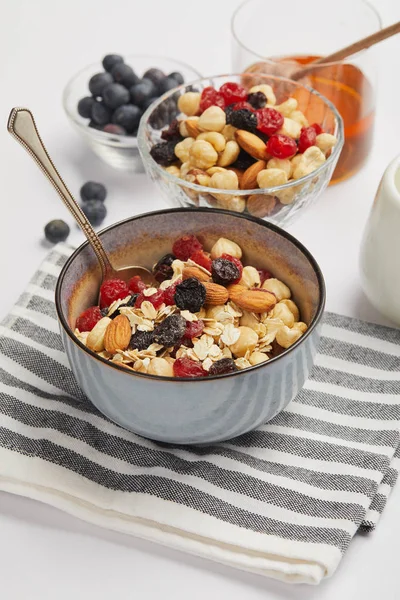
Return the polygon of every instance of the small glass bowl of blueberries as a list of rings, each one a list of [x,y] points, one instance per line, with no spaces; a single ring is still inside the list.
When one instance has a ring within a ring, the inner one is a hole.
[[[100,64],[93,64],[83,69],[70,80],[63,93],[63,106],[72,124],[83,137],[94,153],[114,168],[139,172],[144,170],[138,149],[136,136],[141,116],[151,104],[161,96],[183,83],[197,79],[201,76],[195,69],[177,60],[156,56],[133,55],[125,57],[118,54],[107,54]],[[160,129],[170,122],[178,112],[173,96],[168,106],[155,117],[160,121],[155,126]]]

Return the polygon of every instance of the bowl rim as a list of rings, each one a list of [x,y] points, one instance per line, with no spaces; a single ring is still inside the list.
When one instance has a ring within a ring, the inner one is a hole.
[[[89,69],[102,68],[101,60],[97,62],[89,64],[82,68],[70,77],[62,92],[62,103],[64,111],[69,119],[78,130],[83,132],[91,137],[96,138],[100,141],[119,148],[129,148],[136,147],[138,136],[124,136],[117,134],[113,134],[92,128],[80,121],[81,118],[78,113],[75,106],[75,110],[70,109],[68,105],[68,97],[70,92],[79,76]],[[168,56],[155,55],[149,54],[128,54],[123,57],[124,61],[132,59],[169,60],[178,67],[189,69],[201,77],[201,73],[198,70],[187,63]],[[87,90],[87,95],[90,96],[89,90]],[[183,86],[189,85],[184,82]],[[174,91],[181,86],[177,86]]]
[[[313,95],[320,98],[331,110],[335,119],[337,142],[327,160],[319,167],[306,176],[293,180],[281,185],[267,188],[258,188],[242,190],[238,189],[233,190],[214,188],[191,183],[168,172],[153,159],[147,146],[147,136],[145,130],[146,125],[153,111],[165,100],[188,86],[195,86],[206,81],[211,81],[218,78],[239,77],[247,74],[254,77],[254,73],[245,72],[222,74],[206,77],[184,84],[165,93],[149,106],[142,116],[139,125],[137,137],[137,144],[145,167],[151,163],[160,176],[173,184],[190,189],[199,193],[221,195],[246,196],[256,194],[276,195],[277,192],[301,185],[311,180],[337,161],[344,144],[344,125],[342,117],[332,102],[316,90],[311,87],[283,77],[265,74],[257,74],[258,77],[263,77],[287,83],[309,91]]]
[[[319,304],[315,315],[306,332],[291,346],[278,355],[262,363],[231,373],[210,376],[202,378],[186,378],[168,377],[137,372],[118,365],[98,355],[87,347],[77,338],[68,323],[61,309],[61,290],[66,273],[77,256],[90,244],[87,240],[75,250],[65,263],[58,277],[55,292],[55,303],[57,315],[60,324],[73,343],[90,356],[105,365],[128,375],[142,377],[150,380],[156,380],[164,382],[205,382],[239,376],[257,369],[264,368],[286,356],[304,342],[314,330],[320,321],[324,311],[326,299],[326,287],[322,272],[316,260],[307,248],[293,236],[286,231],[271,223],[249,215],[237,214],[230,211],[204,208],[199,208],[198,211],[210,214],[214,213],[218,215],[223,214],[228,216],[253,222],[266,228],[284,237],[301,251],[304,256],[308,259],[317,277],[320,294]],[[191,209],[182,207],[173,209],[166,209],[144,213],[120,221],[104,229],[97,234],[101,236],[105,233],[117,228],[121,225],[134,221],[158,215],[169,214],[191,213],[194,215],[198,212]]]

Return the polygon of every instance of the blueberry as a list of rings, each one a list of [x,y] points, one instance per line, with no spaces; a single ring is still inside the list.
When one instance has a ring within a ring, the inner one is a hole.
[[[95,101],[93,97],[90,96],[82,98],[78,103],[77,107],[78,113],[81,117],[90,119],[92,114],[92,107]]]
[[[150,68],[144,73],[143,78],[145,78],[149,79],[155,84],[156,84],[161,80],[165,78],[165,73],[159,69],[157,68]]]
[[[112,68],[111,74],[115,82],[124,85],[127,89],[134,85],[139,81],[139,77],[135,74],[133,70],[130,66],[123,63],[118,63]]]
[[[88,181],[81,188],[80,192],[80,196],[83,202],[86,202],[92,200],[98,200],[104,202],[107,194],[107,191],[104,185],[98,182]]]
[[[44,231],[46,239],[52,243],[61,242],[66,240],[70,232],[70,229],[67,223],[62,220],[57,219],[51,221],[45,226]]]
[[[101,200],[90,200],[81,204],[81,208],[84,213],[89,221],[93,226],[97,226],[101,224],[106,216],[107,210],[104,204]]]
[[[166,92],[173,89],[178,85],[176,80],[173,78],[168,76],[159,81],[157,85],[157,90],[159,94],[160,95],[161,95]]]
[[[90,121],[88,124],[88,127],[93,128],[98,130],[102,130],[103,125],[98,125],[95,121],[91,120]]]
[[[102,96],[105,104],[111,109],[115,109],[122,105],[126,104],[130,101],[130,96],[129,92],[123,85],[116,83],[112,83],[104,88]]]
[[[183,84],[184,82],[184,78],[180,72],[173,72],[168,75],[168,78],[170,78],[174,79],[177,83],[179,85]]]
[[[139,83],[135,85],[130,88],[130,94],[132,103],[138,106],[142,106],[145,101],[157,94],[157,90],[155,85],[151,80],[144,78]]]
[[[98,125],[102,126],[110,122],[111,118],[111,114],[110,111],[104,103],[100,101],[95,101],[92,107],[92,120]]]
[[[107,54],[103,59],[102,64],[105,71],[110,72],[115,65],[119,63],[123,63],[124,61],[123,57],[117,54]]]
[[[143,102],[142,107],[143,111],[147,110],[147,109],[153,102],[157,100],[157,97],[154,96],[154,97],[149,98],[145,101]]]
[[[103,72],[94,75],[90,78],[89,83],[89,90],[93,96],[101,96],[104,88],[108,85],[113,82],[112,76],[108,73]]]
[[[142,112],[137,106],[130,104],[119,107],[113,114],[112,119],[112,123],[120,126],[124,128],[128,134],[132,134],[138,127]]]
[[[126,130],[122,127],[118,125],[109,123],[111,124],[109,124],[105,125],[103,129],[104,132],[117,135],[121,135],[125,136],[127,134]]]

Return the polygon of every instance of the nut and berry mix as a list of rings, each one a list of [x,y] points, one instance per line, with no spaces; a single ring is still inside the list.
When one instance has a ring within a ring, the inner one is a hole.
[[[105,281],[100,288],[100,305],[88,308],[78,318],[75,325],[75,336],[90,349],[109,361],[135,371],[159,376],[196,378],[235,372],[267,361],[295,343],[307,329],[307,325],[300,321],[299,309],[291,298],[291,291],[285,284],[267,271],[251,265],[243,266],[241,247],[234,242],[221,237],[207,253],[195,235],[185,235],[174,242],[171,253],[162,257],[153,268],[154,279],[159,283],[159,287],[147,287],[138,275],[127,283],[117,279]]]
[[[248,91],[240,84],[233,82],[226,82],[217,90],[212,87],[205,87],[201,92],[189,91],[181,95],[178,101],[179,119],[175,119],[161,135],[163,141],[153,145],[150,152],[153,159],[170,173],[192,183],[220,190],[252,190],[272,188],[303,178],[319,168],[326,160],[338,140],[335,136],[324,131],[318,123],[309,124],[304,114],[299,110],[296,98],[292,97],[277,105],[274,91],[270,85],[264,84],[251,87]],[[211,205],[239,212],[247,211],[254,216],[263,217],[276,213],[280,206],[293,203],[301,188],[301,184],[286,188],[271,195],[252,193],[247,196],[218,193],[210,194]]]
[[[89,120],[88,126],[111,134],[136,136],[141,116],[154,100],[164,93],[184,83],[184,79],[181,73],[177,72],[166,74],[158,68],[149,68],[140,78],[135,72],[132,67],[125,63],[122,56],[115,54],[109,54],[104,57],[102,63],[104,71],[93,75],[88,82],[88,88],[91,95],[83,98],[78,102],[77,109],[80,116]],[[166,123],[161,122],[161,127]]]

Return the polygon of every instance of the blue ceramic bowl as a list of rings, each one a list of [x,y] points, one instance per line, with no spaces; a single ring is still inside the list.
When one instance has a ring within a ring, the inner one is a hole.
[[[160,377],[129,371],[98,356],[78,341],[73,334],[74,323],[81,311],[96,302],[100,279],[100,271],[91,247],[86,243],[77,249],[66,263],[59,277],[56,289],[56,305],[63,342],[73,372],[81,388],[96,407],[110,419],[127,429],[154,440],[177,444],[201,444],[218,442],[238,436],[268,421],[285,408],[301,389],[312,367],[320,335],[320,324],[325,302],[325,288],[321,271],[310,253],[292,236],[272,224],[250,217],[218,210],[202,209],[172,209],[137,216],[113,225],[100,233],[103,244],[117,266],[128,264],[141,264],[150,268],[164,254],[171,251],[173,241],[184,233],[199,234],[208,249],[220,237],[230,238],[241,245],[245,263],[270,270],[290,287],[295,301],[300,308],[302,320],[309,325],[307,332],[291,347],[278,356],[266,362],[236,373],[193,380]]]

